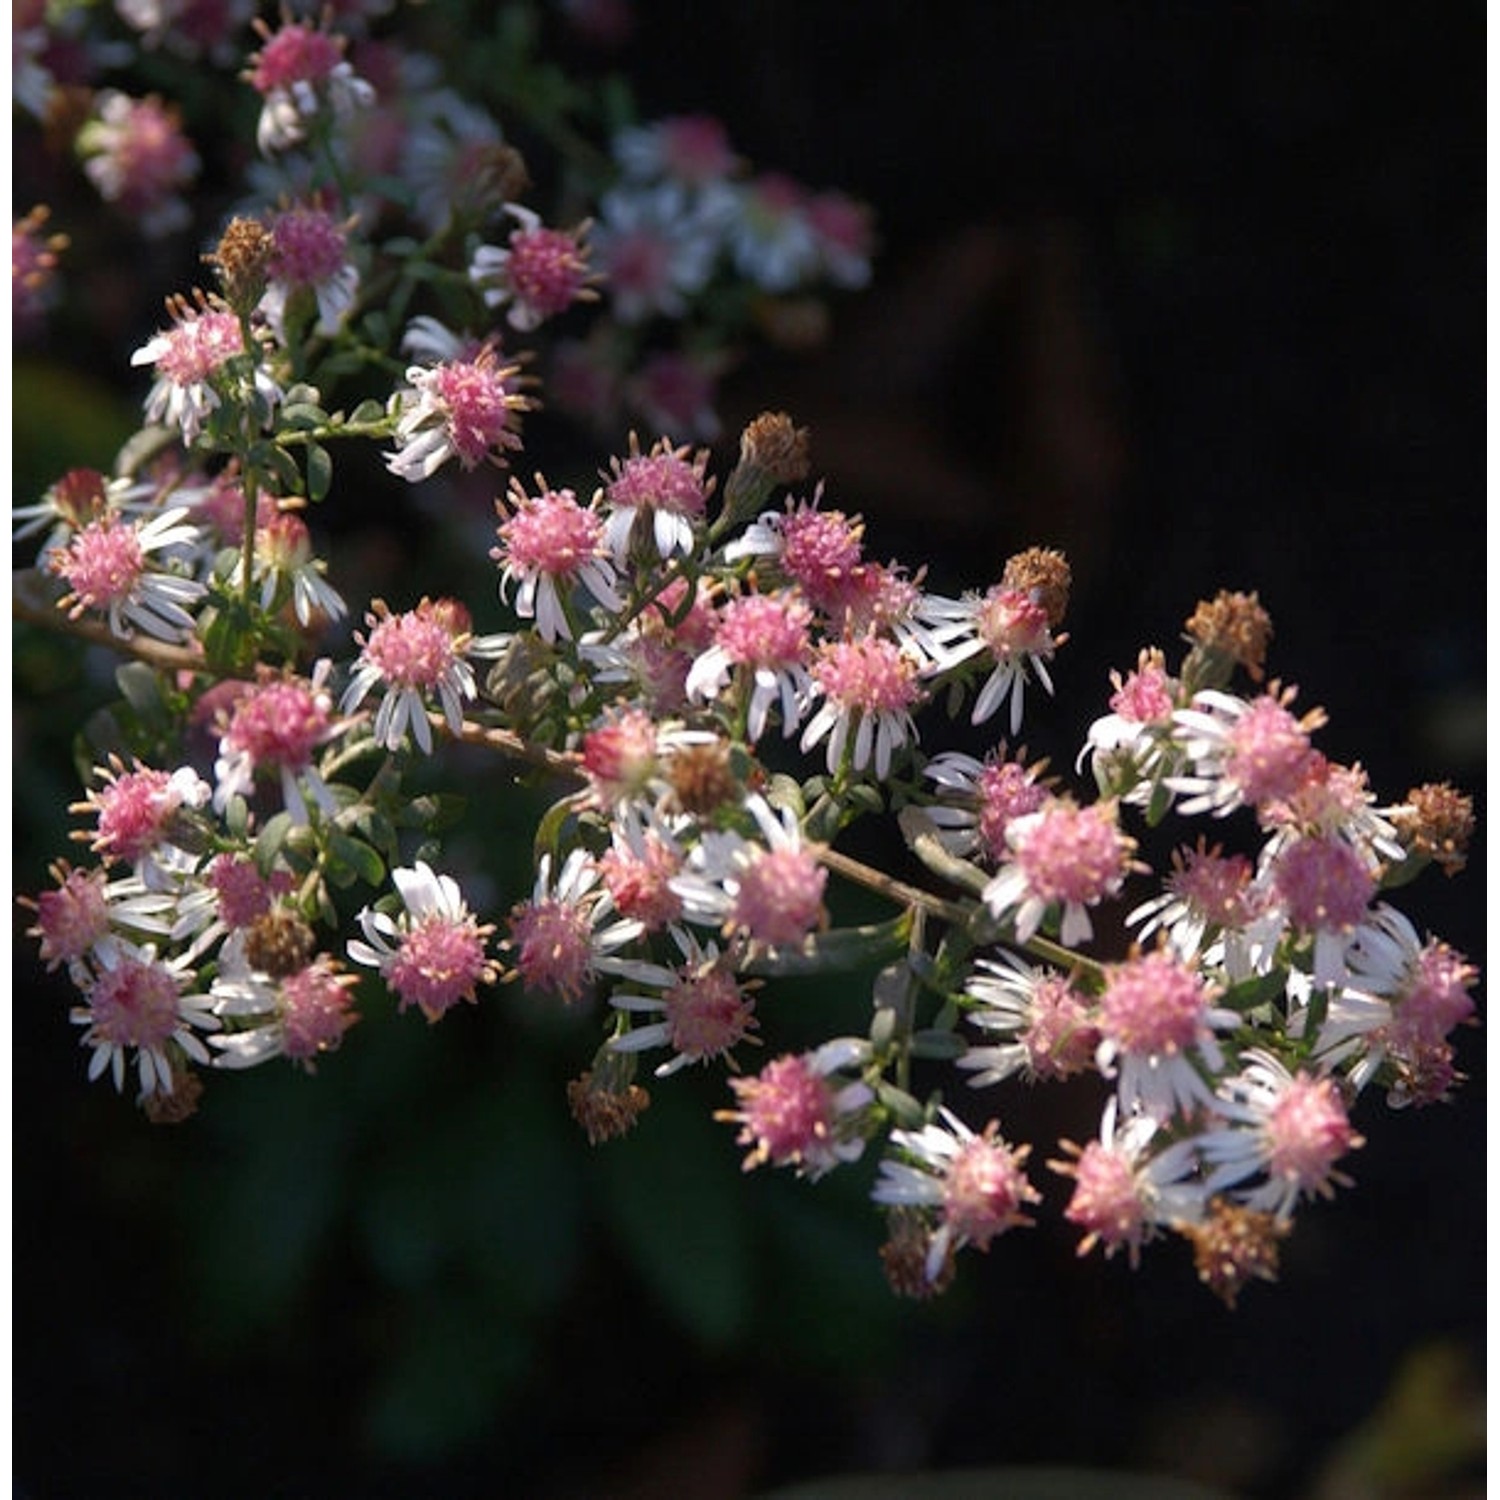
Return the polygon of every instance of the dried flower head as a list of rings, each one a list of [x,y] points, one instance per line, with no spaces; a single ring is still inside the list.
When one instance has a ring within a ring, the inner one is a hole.
[[[1185,625],[1186,636],[1204,651],[1226,658],[1244,668],[1254,682],[1263,681],[1265,660],[1272,631],[1272,621],[1254,591],[1248,594],[1221,590],[1212,601],[1200,601]]]
[[[1402,843],[1416,857],[1437,863],[1450,878],[1464,868],[1467,862],[1467,849],[1475,827],[1473,799],[1445,782],[1426,784],[1410,789],[1404,804],[1389,811],[1390,822],[1395,826]]]
[[[1001,588],[1021,590],[1036,600],[1046,612],[1048,627],[1055,634],[1066,615],[1071,590],[1071,568],[1061,551],[1040,547],[1030,547],[1008,559],[1002,575]]]
[[[1194,1264],[1200,1281],[1232,1310],[1235,1306],[1238,1293],[1251,1278],[1275,1282],[1279,1265],[1279,1243],[1291,1232],[1291,1223],[1277,1218],[1274,1214],[1247,1209],[1218,1197],[1210,1206],[1206,1219],[1198,1223],[1181,1223],[1173,1226],[1193,1246]]]

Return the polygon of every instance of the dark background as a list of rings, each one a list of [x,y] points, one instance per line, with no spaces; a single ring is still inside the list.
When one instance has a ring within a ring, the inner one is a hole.
[[[1319,1496],[1382,1456],[1388,1494],[1483,1493],[1485,1078],[1482,1031],[1463,1035],[1458,1063],[1471,1077],[1451,1104],[1397,1116],[1362,1100],[1353,1188],[1301,1215],[1276,1287],[1252,1286],[1229,1312],[1197,1285],[1179,1245],[1148,1254],[1140,1271],[1075,1256],[1054,1214],[965,1262],[948,1298],[918,1307],[884,1294],[864,1184],[807,1186],[764,1172],[742,1179],[711,1087],[664,1088],[634,1141],[590,1154],[571,1136],[559,1089],[586,1062],[591,1031],[474,1012],[434,1032],[373,1018],[318,1075],[238,1078],[180,1130],[154,1130],[105,1087],[86,1087],[65,1001],[18,942],[13,1035],[13,1459],[17,1496],[675,1496],[719,1500],[829,1473],[1059,1463],[1193,1475],[1249,1497]],[[1028,715],[1028,739],[1065,771],[1081,733],[1142,644],[1174,648],[1192,604],[1222,587],[1257,589],[1277,625],[1270,668],[1330,713],[1321,748],[1365,765],[1382,797],[1446,778],[1475,793],[1481,829],[1468,872],[1403,892],[1401,908],[1481,963],[1484,959],[1484,19],[1479,5],[842,5],[761,0],[746,6],[641,5],[629,40],[607,53],[553,30],[560,58],[629,74],[645,115],[713,111],[755,164],[860,195],[876,208],[881,243],[873,289],[838,302],[824,348],[757,355],[725,386],[726,428],[770,405],[808,425],[831,502],[865,514],[871,553],[929,565],[944,588],[986,584],[1021,546],[1059,545],[1077,570],[1057,700]],[[105,689],[23,637],[16,746],[17,890],[34,890],[65,842],[68,769],[47,759],[47,731]],[[1014,1134],[1041,1143],[1089,1129],[1093,1099],[1017,1099]],[[525,855],[525,816],[500,812],[482,834]]]

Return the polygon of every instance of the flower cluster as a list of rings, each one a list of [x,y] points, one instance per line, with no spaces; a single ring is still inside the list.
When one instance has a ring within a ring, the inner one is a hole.
[[[1477,967],[1399,910],[1396,893],[1428,865],[1458,871],[1474,823],[1470,799],[1443,785],[1381,803],[1360,766],[1336,764],[1314,743],[1326,716],[1266,671],[1271,622],[1256,595],[1221,591],[1190,614],[1181,662],[1147,645],[1086,732],[1069,784],[1012,744],[1053,693],[1072,577],[1060,552],[1030,545],[958,598],[930,589],[924,568],[868,556],[864,522],[811,474],[807,433],[776,411],[748,424],[732,462],[715,458],[710,372],[745,329],[721,323],[695,376],[664,329],[687,330],[725,280],[763,299],[864,284],[872,228],[861,205],[748,167],[716,121],[691,115],[621,128],[585,211],[547,217],[499,123],[434,82],[420,54],[366,47],[365,23],[250,22],[231,5],[214,36],[153,35],[196,66],[223,66],[258,98],[258,170],[208,258],[218,284],[179,292],[131,364],[151,370],[140,426],[110,475],[76,468],[14,514],[16,537],[41,536],[29,617],[117,648],[131,759],[101,743],[78,814],[89,863],[55,863],[52,888],[26,899],[41,962],[69,978],[90,1079],[106,1076],[158,1119],[184,1118],[207,1078],[281,1058],[309,1072],[387,998],[428,1022],[523,995],[601,1033],[567,1101],[592,1142],[625,1135],[650,1099],[636,1075],[720,1070],[743,1161],[816,1179],[864,1160],[889,1234],[881,1258],[897,1292],[926,1297],[950,1284],[961,1251],[986,1251],[1044,1210],[1038,1166],[1071,1184],[1062,1212],[1086,1251],[1128,1258],[1175,1234],[1219,1297],[1276,1273],[1277,1248],[1306,1204],[1347,1187],[1361,1099],[1430,1105],[1459,1084],[1455,1030],[1474,1019]],[[480,532],[452,531],[484,578],[482,598],[412,592],[404,607],[373,598],[351,624],[310,508],[360,504],[373,475],[396,501],[485,490]],[[446,871],[439,799],[424,790],[461,748],[526,764],[549,789],[528,894]],[[197,162],[171,106],[103,91],[77,133],[85,175],[149,235],[173,228]],[[870,978],[869,1030],[799,1047],[780,1042],[764,992],[783,976],[839,971]],[[1036,1154],[1004,1119],[1014,1089],[1080,1076],[1098,1083],[1098,1134]],[[554,406],[636,425],[567,473],[516,475],[536,412]],[[44,325],[64,243],[37,208],[13,232],[17,306]],[[837,841],[859,819],[891,815],[930,882],[922,890],[850,859]],[[834,924],[833,880],[855,880],[892,902],[890,920],[852,929]],[[52,90],[45,40],[25,34],[26,102]],[[914,1064],[952,1064],[969,1091],[914,1093]],[[1159,871],[1145,856],[1168,819],[1194,825]],[[995,738],[982,757],[943,744],[954,721]],[[476,634],[475,617],[500,610],[505,628]],[[982,1122],[960,1103],[994,1091]]]

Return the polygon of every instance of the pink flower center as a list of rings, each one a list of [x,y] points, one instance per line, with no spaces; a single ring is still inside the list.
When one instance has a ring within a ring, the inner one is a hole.
[[[1409,987],[1397,1002],[1395,1022],[1391,1028],[1402,1048],[1408,1050],[1419,1044],[1431,1045],[1440,1042],[1454,1027],[1471,1018],[1476,1006],[1467,991],[1477,978],[1476,970],[1459,954],[1443,943],[1434,941],[1425,946],[1412,966]]]
[[[271,909],[272,884],[262,878],[253,860],[220,854],[212,863],[207,873],[207,883],[216,892],[219,918],[231,929],[247,928]],[[280,872],[284,878],[281,884],[286,884],[290,878],[289,872]]]
[[[41,893],[37,899],[37,934],[40,938],[40,955],[46,964],[69,963],[83,956],[109,931],[109,910],[104,890],[105,878],[101,870],[88,872],[72,869],[67,872],[57,889]]]
[[[1127,871],[1132,843],[1117,827],[1111,808],[1101,804],[1079,808],[1067,803],[1057,803],[1036,815],[1036,821],[1017,826],[1013,852],[1031,893],[1047,902],[1057,901],[1090,905],[1116,892]]]
[[[125,208],[147,209],[170,195],[195,169],[199,161],[171,112],[151,99],[133,101],[108,154],[120,180],[116,200]]]
[[[1064,1216],[1112,1249],[1122,1244],[1137,1245],[1141,1239],[1147,1220],[1146,1207],[1133,1169],[1125,1154],[1094,1140],[1085,1147],[1075,1167],[1076,1186]]]
[[[987,1248],[993,1237],[1016,1224],[1020,1208],[1030,1189],[1011,1150],[1003,1142],[987,1134],[964,1142],[950,1164],[943,1183],[944,1217],[957,1236],[981,1249]]]
[[[682,900],[670,889],[669,880],[680,871],[680,860],[661,839],[647,836],[644,854],[638,856],[617,848],[609,850],[599,859],[603,880],[621,917],[642,921],[648,931],[659,931],[681,916]]]
[[[582,765],[596,792],[607,805],[625,795],[643,790],[657,765],[657,732],[654,720],[642,710],[628,709],[620,712],[613,720],[587,732],[582,741]]]
[[[1138,723],[1159,723],[1170,719],[1175,705],[1168,676],[1162,668],[1154,666],[1129,673],[1109,700],[1109,708],[1123,719]]]
[[[66,550],[52,554],[50,567],[65,578],[81,606],[102,610],[130,598],[144,571],[144,553],[134,528],[115,516],[92,523],[72,538]]]
[[[1308,735],[1289,711],[1268,694],[1253,701],[1228,732],[1229,751],[1224,768],[1226,777],[1238,786],[1245,801],[1253,805],[1294,796],[1308,770],[1311,751]]]
[[[232,749],[248,755],[255,766],[283,767],[296,772],[310,764],[314,748],[327,736],[331,718],[326,701],[298,682],[272,682],[251,690],[237,703],[225,737]]]
[[[187,318],[166,334],[167,345],[155,362],[161,374],[178,386],[187,387],[205,383],[231,358],[242,353],[244,347],[239,321],[232,312],[211,311]]]
[[[342,60],[342,53],[335,39],[325,33],[296,24],[287,24],[265,42],[249,80],[263,96],[274,90],[285,90],[299,82],[317,82],[327,78]]]
[[[676,117],[662,122],[660,126],[660,146],[663,166],[668,174],[689,184],[704,184],[726,176],[737,165],[725,128],[719,120],[709,116],[695,115]]]
[[[1165,953],[1155,952],[1117,966],[1110,973],[1099,1007],[1100,1031],[1131,1057],[1150,1057],[1176,1054],[1193,1045],[1202,1032],[1207,996],[1200,976]]]
[[[647,229],[635,229],[611,239],[604,254],[607,282],[620,291],[654,301],[670,284],[673,255],[672,245],[660,232]]]
[[[719,617],[715,633],[716,642],[734,662],[755,666],[778,667],[806,661],[810,647],[809,631],[812,619],[811,609],[799,600],[783,596],[752,594],[730,600]]]
[[[92,1034],[102,1041],[117,1046],[158,1049],[165,1045],[179,1028],[179,984],[171,972],[160,965],[125,957],[116,968],[103,971],[89,990],[88,998],[92,1017]]]
[[[788,575],[800,583],[810,598],[822,604],[836,594],[842,581],[859,564],[862,548],[862,527],[837,511],[821,511],[809,507],[790,511],[781,521],[782,565]]]
[[[371,633],[362,653],[392,687],[421,690],[435,690],[447,677],[457,658],[453,637],[447,627],[434,616],[430,606],[380,620]]]
[[[1088,1068],[1097,1049],[1099,1034],[1092,1021],[1089,1008],[1062,976],[1051,974],[1038,981],[1032,993],[1028,1024],[1021,1038],[1033,1073],[1040,1078],[1062,1078],[1074,1075]]]
[[[522,501],[518,510],[496,529],[503,548],[493,554],[521,575],[543,574],[556,578],[573,577],[585,562],[597,555],[604,525],[596,513],[579,505],[572,490],[548,491],[535,498]]]
[[[555,994],[569,1003],[582,997],[592,977],[591,925],[583,908],[553,898],[521,905],[511,914],[511,938],[517,952],[516,966],[526,987]]]
[[[1032,779],[1024,766],[1017,762],[1000,761],[985,763],[976,782],[980,801],[978,827],[981,843],[992,861],[1000,861],[1008,852],[1006,831],[1014,819],[1035,812],[1044,805],[1048,795],[1046,789]]]
[[[1217,926],[1232,930],[1244,927],[1255,913],[1251,887],[1253,868],[1249,860],[1241,855],[1227,857],[1202,850],[1183,850],[1182,861],[1168,878],[1167,886],[1195,912]]]
[[[755,1146],[757,1156],[777,1165],[795,1163],[821,1153],[833,1130],[833,1097],[828,1082],[800,1056],[787,1055],[768,1064],[756,1078],[729,1080],[740,1102],[743,1127],[739,1143]]]
[[[1044,605],[1024,590],[997,586],[989,591],[979,606],[976,622],[977,632],[997,661],[1005,661],[1022,654],[1048,654],[1052,648],[1047,611]]]
[[[752,939],[771,945],[796,944],[821,923],[824,915],[823,898],[828,873],[807,850],[787,847],[760,851],[741,874],[731,913],[731,924],[747,932]]]
[[[574,235],[558,229],[539,228],[518,231],[510,237],[506,277],[516,298],[542,316],[553,316],[566,310],[577,297],[585,282],[587,262]]]
[[[135,863],[162,842],[169,822],[182,803],[168,772],[147,768],[123,775],[97,794],[98,830],[93,847],[106,857]]]
[[[842,707],[872,713],[898,713],[910,709],[920,696],[916,666],[894,642],[878,638],[865,638],[855,641],[837,641],[824,644],[813,670],[815,679],[829,699]]]
[[[647,507],[686,517],[700,517],[706,510],[707,494],[702,478],[696,467],[675,453],[636,454],[625,460],[605,491],[610,503],[619,509]]]
[[[271,278],[295,286],[317,286],[334,278],[344,266],[346,257],[346,237],[342,228],[325,211],[308,208],[296,208],[280,214],[275,219],[272,232],[274,244],[268,267]]]
[[[473,1000],[476,985],[490,973],[482,937],[471,919],[456,920],[442,915],[430,915],[405,933],[397,953],[384,978],[400,998],[402,1010],[415,1003],[431,1021],[437,1019],[458,1000]]]
[[[664,994],[672,1047],[691,1061],[706,1059],[728,1051],[755,1025],[752,1001],[740,989],[732,973],[717,965],[703,973],[687,974]]]
[[[1338,838],[1301,838],[1286,846],[1276,858],[1273,879],[1276,892],[1286,907],[1289,918],[1296,925],[1308,930],[1348,931],[1363,918],[1377,886],[1376,878],[1351,846]]]
[[[506,373],[487,362],[445,362],[431,373],[431,388],[446,412],[446,422],[451,441],[462,462],[469,467],[477,465],[491,449],[513,445],[512,417],[516,397],[508,390]]]
[[[1359,1142],[1331,1079],[1316,1080],[1299,1074],[1275,1103],[1265,1126],[1268,1148],[1268,1165],[1272,1174],[1296,1184],[1305,1191],[1316,1191],[1327,1185],[1333,1163]]]
[[[284,1031],[283,1052],[291,1061],[308,1062],[320,1053],[337,1049],[345,1031],[359,1019],[351,1010],[351,992],[324,960],[319,960],[283,980],[280,990]]]

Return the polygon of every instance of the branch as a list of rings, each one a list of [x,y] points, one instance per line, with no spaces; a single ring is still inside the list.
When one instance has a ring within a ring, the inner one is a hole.
[[[45,578],[34,569],[13,570],[12,593],[12,618],[75,637],[91,644],[101,645],[168,671],[203,671],[207,665],[200,646],[196,641],[190,645],[178,646],[140,634],[124,637],[117,635],[102,621],[85,617],[73,617],[58,608],[56,597],[49,592]]]

